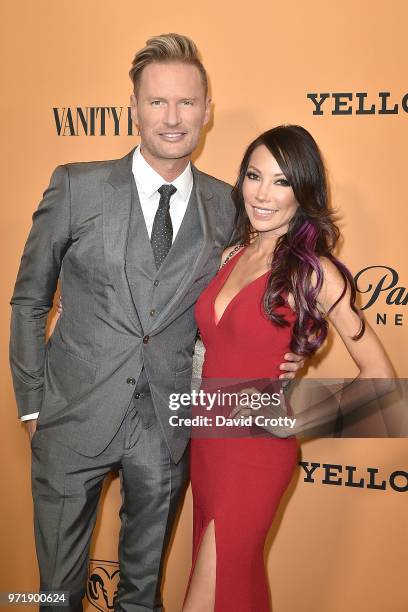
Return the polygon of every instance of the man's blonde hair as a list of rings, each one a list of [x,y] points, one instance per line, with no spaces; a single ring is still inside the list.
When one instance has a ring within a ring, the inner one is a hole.
[[[148,65],[152,63],[162,63],[179,62],[196,66],[199,70],[205,91],[205,96],[207,96],[208,88],[208,78],[202,62],[200,61],[197,47],[193,40],[183,35],[175,33],[169,33],[153,37],[146,41],[146,46],[136,53],[132,63],[132,67],[129,72],[133,85],[134,94],[137,95],[137,90],[143,69]]]

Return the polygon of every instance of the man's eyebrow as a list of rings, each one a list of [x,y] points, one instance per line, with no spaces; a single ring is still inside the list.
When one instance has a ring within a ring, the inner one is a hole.
[[[199,99],[198,96],[182,96],[178,99],[183,100],[197,100]],[[167,98],[160,96],[150,95],[152,96],[147,96],[147,99],[151,100],[153,99],[162,100],[166,100]]]

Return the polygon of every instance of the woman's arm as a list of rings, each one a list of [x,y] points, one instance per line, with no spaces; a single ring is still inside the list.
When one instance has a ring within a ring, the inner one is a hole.
[[[328,258],[321,258],[323,270],[323,284],[317,298],[318,306],[321,311],[325,312],[342,340],[359,371],[357,377],[349,383],[339,384],[337,389],[333,389],[333,396],[337,401],[342,414],[348,414],[364,406],[371,401],[391,392],[395,389],[394,379],[396,375],[381,343],[373,330],[365,320],[365,333],[357,340],[352,339],[360,330],[361,320],[351,307],[350,302],[351,288],[348,286],[342,299],[330,310],[344,290],[344,279],[335,265]],[[337,417],[337,410],[333,411],[333,402],[321,401],[297,415],[297,433],[301,432],[325,423],[331,422]],[[312,283],[316,283],[316,276],[312,275]]]
[[[359,370],[358,378],[393,378],[395,373],[382,345],[370,325],[365,320],[365,330],[363,336],[358,340],[351,339],[360,330],[360,318],[350,307],[350,287],[347,286],[346,294],[327,316],[337,331]],[[338,269],[329,259],[323,257],[320,259],[323,269],[323,284],[317,299],[320,309],[327,313],[342,293],[344,286],[344,280]],[[316,282],[315,275],[312,275],[312,282]]]

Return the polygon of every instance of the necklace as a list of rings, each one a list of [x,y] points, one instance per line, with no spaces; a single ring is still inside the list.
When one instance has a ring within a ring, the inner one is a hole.
[[[230,260],[239,249],[245,246],[244,244],[239,244],[234,247],[234,248],[228,255],[220,267],[220,269]]]

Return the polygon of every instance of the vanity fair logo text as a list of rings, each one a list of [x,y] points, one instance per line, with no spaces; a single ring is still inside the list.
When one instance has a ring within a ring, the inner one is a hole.
[[[131,107],[101,106],[91,106],[89,107],[53,107],[53,115],[56,131],[58,136],[106,136],[135,135],[136,129],[131,119]]]

